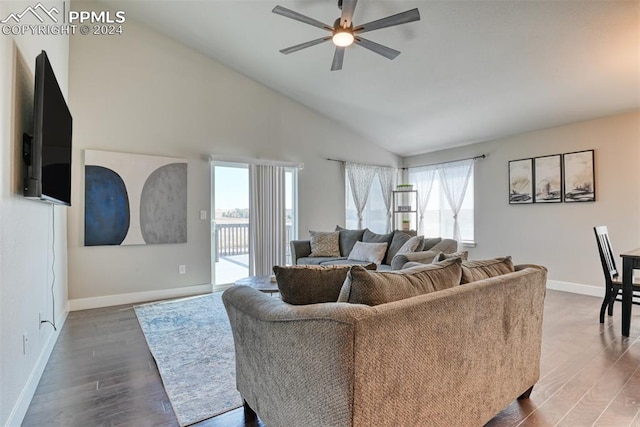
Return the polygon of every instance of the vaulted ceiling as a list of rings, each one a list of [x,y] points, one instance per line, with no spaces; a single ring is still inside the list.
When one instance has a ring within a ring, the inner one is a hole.
[[[359,24],[417,7],[421,15],[421,21],[368,33],[367,38],[403,52],[392,61],[355,45],[346,49],[343,71],[330,71],[335,46],[328,42],[288,55],[280,54],[280,49],[324,36],[323,30],[270,13],[277,4],[330,24],[340,15],[336,0],[287,0],[147,1],[103,0],[108,6],[126,11],[128,19],[134,19],[345,125],[398,155],[404,156],[508,136],[528,131],[640,109],[640,1],[499,0],[443,1],[359,0],[353,22]]]

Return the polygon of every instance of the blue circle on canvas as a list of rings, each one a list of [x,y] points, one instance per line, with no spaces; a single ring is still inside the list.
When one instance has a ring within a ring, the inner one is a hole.
[[[127,235],[130,221],[130,209],[127,190],[122,178],[114,171],[105,167],[85,165],[85,246],[108,245],[120,245]]]

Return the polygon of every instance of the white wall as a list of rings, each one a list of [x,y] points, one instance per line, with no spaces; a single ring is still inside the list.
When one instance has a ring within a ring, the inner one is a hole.
[[[299,175],[300,236],[306,236],[309,229],[328,230],[344,222],[344,184],[341,164],[324,159],[330,157],[377,164],[399,165],[399,157],[372,144],[340,125],[247,78],[240,74],[128,19],[122,36],[72,36],[70,51],[70,107],[74,115],[74,184],[72,195],[77,201],[69,212],[69,297],[73,307],[99,304],[108,300],[83,300],[113,295],[166,290],[211,283],[209,221],[199,220],[199,211],[210,209],[210,172],[207,157],[211,154],[269,159],[305,163]],[[82,153],[85,148],[188,158],[188,242],[184,244],[137,246],[83,247],[83,166]],[[187,264],[187,275],[178,275],[178,264]]]
[[[15,37],[0,34],[0,171],[2,178],[0,192],[0,425],[19,425],[25,413],[57,335],[49,325],[39,325],[39,312],[44,313],[46,319],[52,320],[52,305],[51,289],[53,277],[52,268],[55,273],[54,289],[58,327],[66,316],[67,304],[67,232],[66,207],[55,207],[55,224],[52,219],[52,205],[28,200],[21,196],[22,162],[21,157],[22,133],[31,127],[33,102],[33,73],[36,55],[42,50],[46,50],[64,94],[67,95],[69,36],[25,36]],[[0,2],[0,17],[5,18],[10,12],[20,12],[33,3],[24,1]],[[29,337],[27,354],[23,355],[22,336],[25,331]],[[55,263],[52,258],[52,245],[55,250]],[[51,2],[43,1],[44,6],[51,7]],[[55,246],[52,238],[55,228]],[[54,2],[58,8],[61,2]]]
[[[597,286],[601,289],[604,280],[592,226],[608,225],[615,253],[640,246],[640,173],[640,112],[633,112],[524,134],[499,140],[405,158],[404,165],[408,167],[486,154],[488,158],[475,162],[475,239],[478,246],[470,250],[470,255],[475,259],[512,254],[515,263],[533,263],[545,265],[549,270],[549,278],[558,281]],[[595,148],[596,203],[508,205],[508,161],[524,158],[577,151]]]

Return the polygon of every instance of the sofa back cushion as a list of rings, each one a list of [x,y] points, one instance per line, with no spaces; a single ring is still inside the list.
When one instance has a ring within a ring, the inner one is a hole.
[[[396,271],[382,272],[368,271],[358,265],[352,267],[343,285],[338,298],[338,302],[347,302],[357,304],[364,304],[372,306],[400,300],[431,292],[438,291],[456,286],[460,283],[461,273],[461,259],[451,259],[438,264],[426,264],[416,267]]]
[[[387,254],[385,259],[385,263],[390,265],[393,258],[404,245],[407,242],[414,237],[404,232],[396,229],[393,233],[391,241],[388,248]]]
[[[347,265],[325,266],[295,265],[297,266],[274,266],[273,268],[281,298],[285,302],[295,305],[302,305],[329,302],[335,302],[337,299],[344,281],[351,266]],[[363,268],[376,269],[376,264],[370,264]]]
[[[442,238],[438,237],[434,238],[427,238],[425,237],[422,248],[418,248],[418,250],[423,251],[431,250],[434,246],[442,241]]]
[[[484,260],[462,261],[462,269],[461,284],[464,284],[501,275],[510,273],[515,271],[515,269],[510,256]]]
[[[310,231],[310,240],[311,252],[310,257],[340,257],[339,242],[339,231],[331,232],[326,232]]]
[[[343,228],[337,225],[335,231],[339,231],[339,244],[340,256],[344,257],[348,257],[357,241],[362,241],[366,229],[356,229],[352,230]]]

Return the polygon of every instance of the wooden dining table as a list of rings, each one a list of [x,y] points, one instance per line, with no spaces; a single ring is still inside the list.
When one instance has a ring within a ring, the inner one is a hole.
[[[633,287],[633,269],[640,269],[640,247],[620,254],[623,261],[622,284],[622,335],[628,337],[629,335],[632,309]]]

